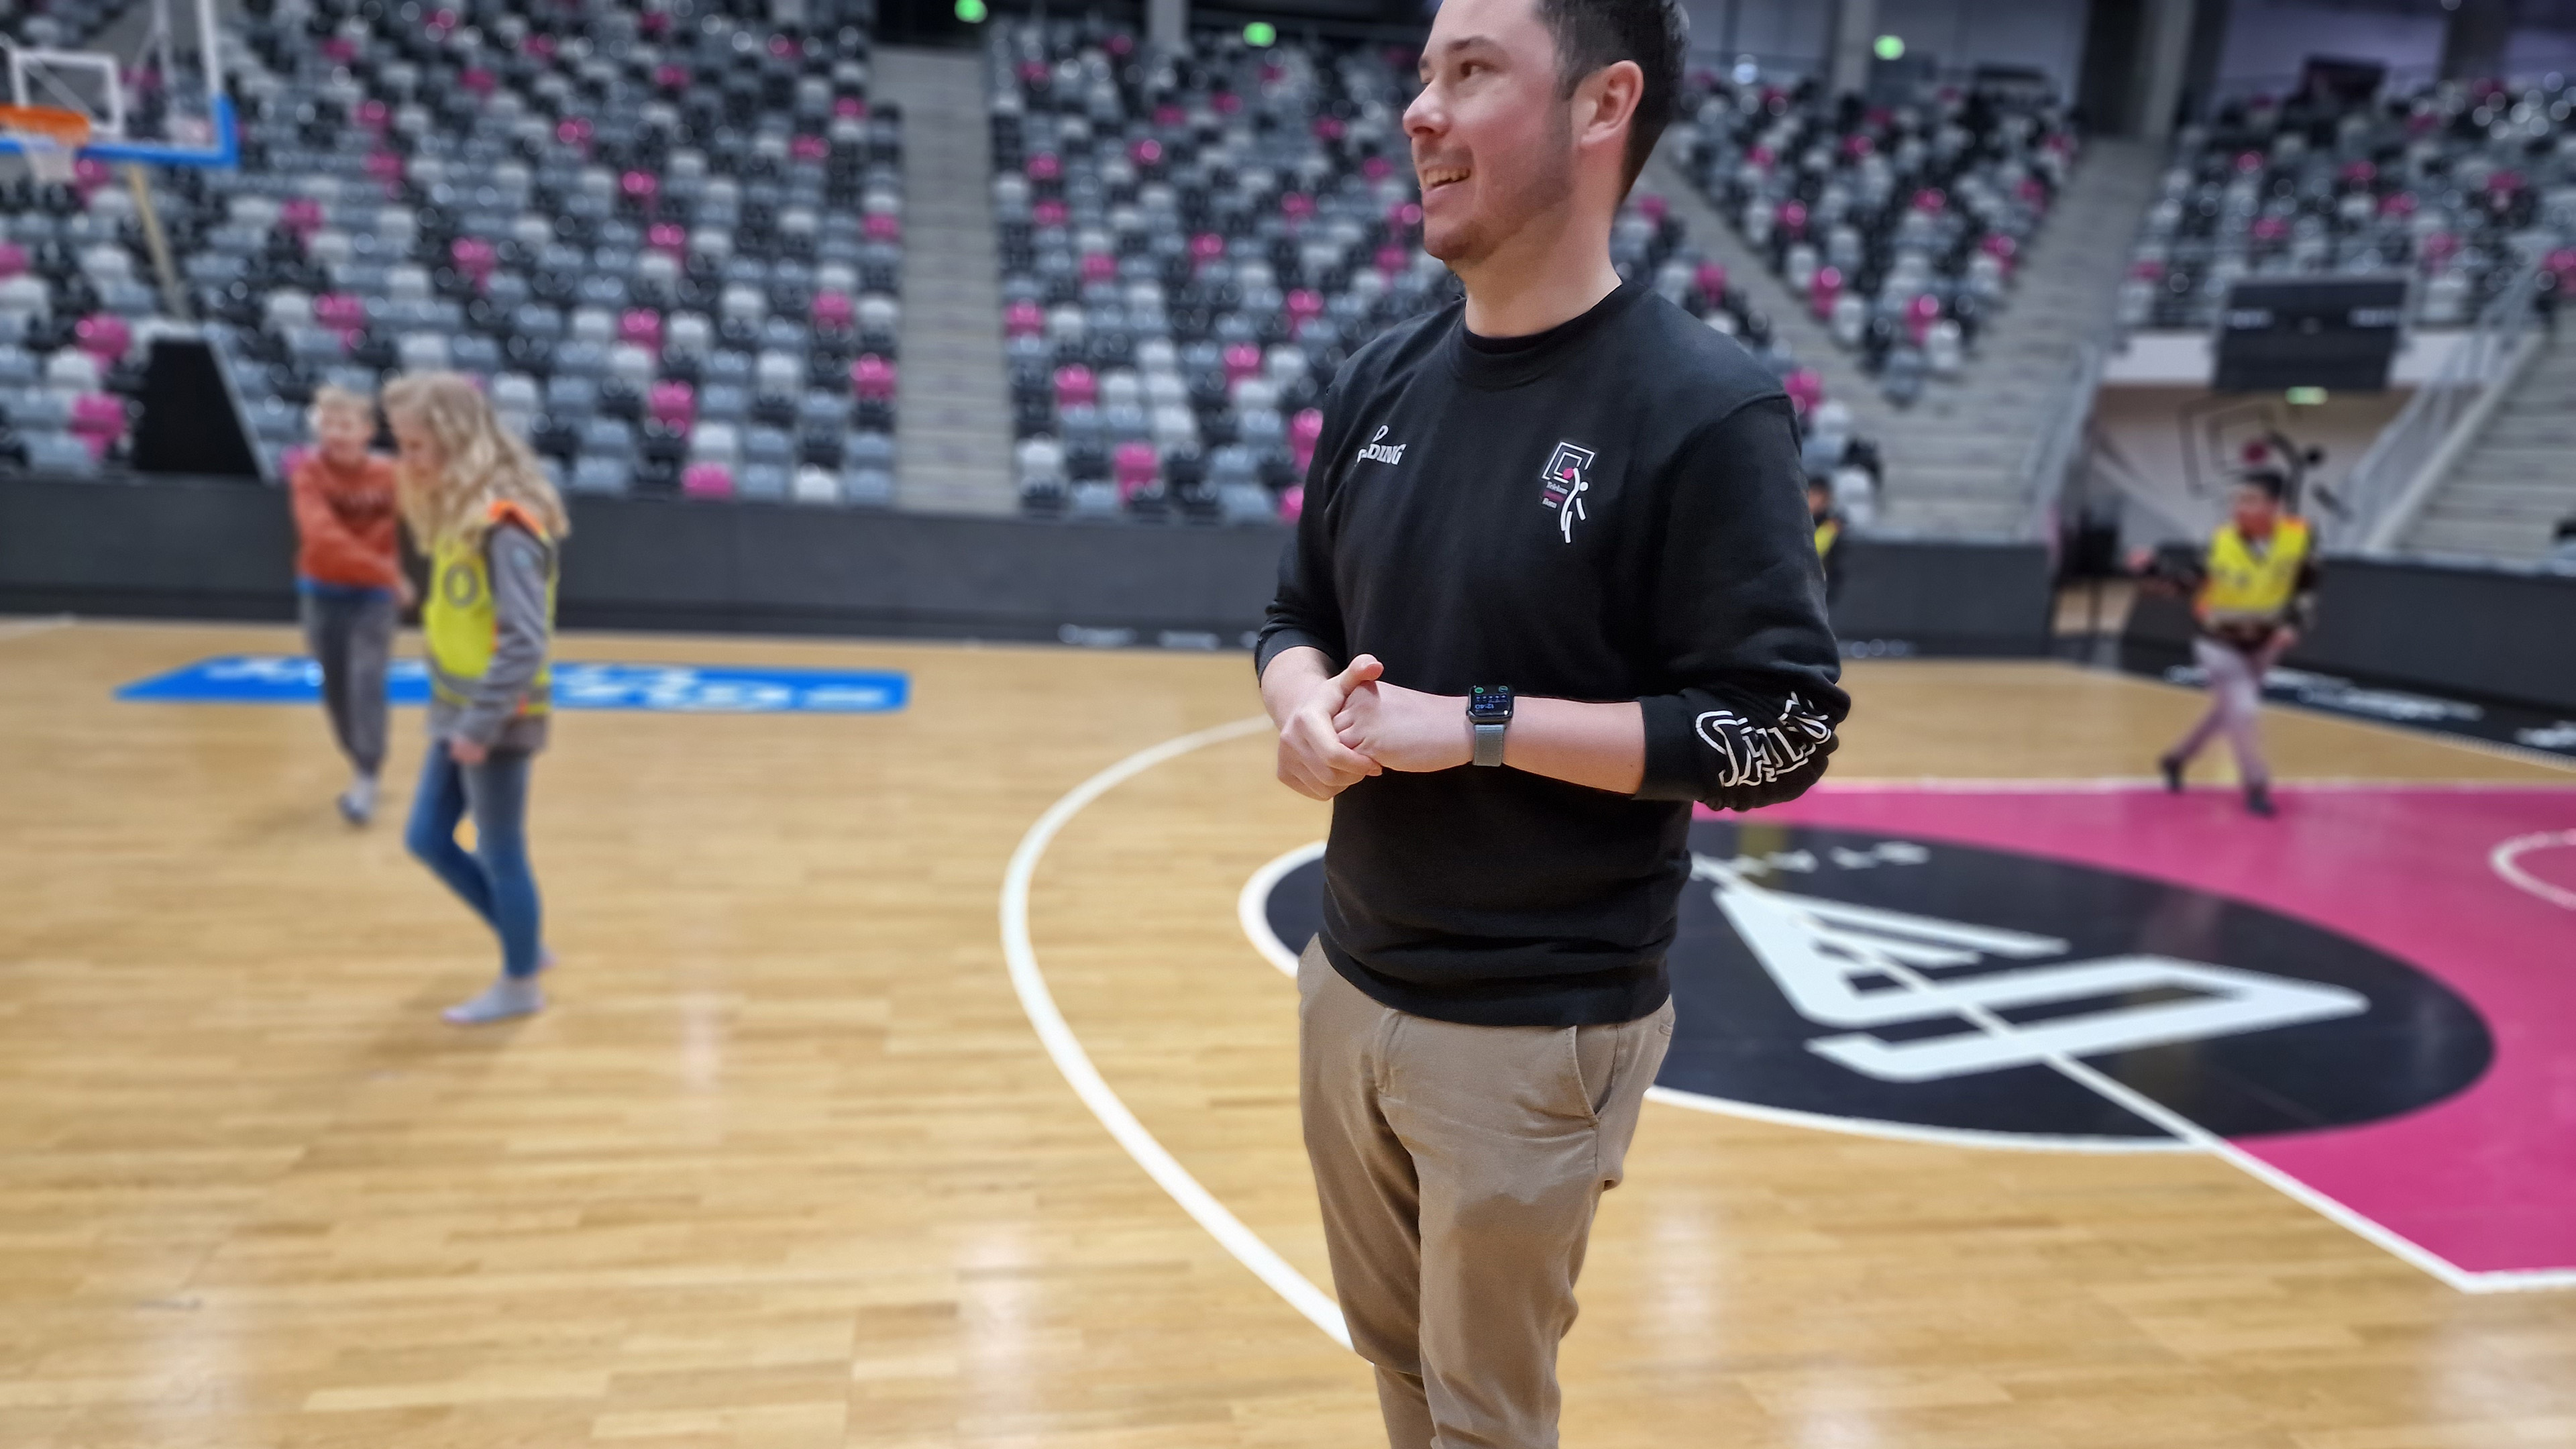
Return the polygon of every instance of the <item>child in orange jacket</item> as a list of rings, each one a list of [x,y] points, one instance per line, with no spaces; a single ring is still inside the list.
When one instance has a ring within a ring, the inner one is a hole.
[[[309,416],[316,447],[294,468],[290,482],[299,546],[297,566],[300,613],[310,651],[320,664],[326,709],[336,740],[353,767],[353,782],[338,798],[338,809],[351,824],[365,824],[374,813],[387,732],[386,673],[400,609],[412,603],[412,589],[401,568],[397,540],[396,475],[393,460],[369,451],[377,422],[372,398],[347,389],[329,386],[317,390]]]

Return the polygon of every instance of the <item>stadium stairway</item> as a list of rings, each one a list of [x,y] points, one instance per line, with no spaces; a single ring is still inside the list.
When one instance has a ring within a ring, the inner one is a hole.
[[[1880,440],[1882,448],[1897,428],[1899,415],[1851,353],[1835,345],[1822,324],[1745,243],[1740,235],[1712,208],[1672,158],[1677,149],[1670,144],[1681,128],[1667,131],[1667,144],[1658,147],[1639,183],[1642,189],[1661,194],[1685,225],[1689,239],[1707,258],[1725,266],[1728,284],[1742,291],[1752,306],[1769,320],[1775,342],[1785,345],[1800,366],[1814,370],[1823,381],[1824,395],[1844,404],[1851,412],[1853,433]]]
[[[1888,528],[1943,536],[2010,535],[2024,524],[2028,506],[2019,474],[2027,452],[2063,404],[2083,343],[2107,337],[2131,242],[2160,184],[2163,166],[2160,149],[2137,142],[2099,140],[2089,143],[2015,280],[2006,305],[1957,379],[1935,379],[1901,425],[1890,427],[1884,444],[1889,479],[1884,517]]]
[[[1000,308],[982,60],[976,52],[881,46],[875,51],[874,86],[877,97],[900,106],[906,122],[904,169],[906,200],[896,505],[906,510],[1009,515],[1019,507],[1009,468],[1012,425],[999,329]]]
[[[2019,473],[2026,452],[2061,402],[2082,342],[2106,335],[2132,240],[2162,177],[2161,152],[2146,144],[2099,139],[2089,144],[2020,269],[2004,306],[1958,378],[1932,380],[1918,404],[1900,412],[1777,278],[1769,272],[1675,170],[1658,161],[1653,179],[1690,223],[1692,236],[1773,320],[1774,332],[1853,410],[1855,431],[1878,438],[1887,470],[1879,526],[1885,531],[1949,537],[2009,536],[2023,526],[2026,510]]]
[[[2568,404],[2576,395],[2576,335],[2565,329],[2544,337],[2542,353],[2531,361],[2481,433],[2404,536],[2403,552],[2466,556],[2502,562],[2532,562],[2547,552],[2555,523],[2576,513],[2576,473],[2567,463],[2576,450],[2576,414]]]

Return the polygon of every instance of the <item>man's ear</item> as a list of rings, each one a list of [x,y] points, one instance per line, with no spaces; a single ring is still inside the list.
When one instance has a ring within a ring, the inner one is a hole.
[[[1617,141],[1624,145],[1625,128],[1633,117],[1642,98],[1644,79],[1641,67],[1634,61],[1622,60],[1600,68],[1584,79],[1577,91],[1576,123],[1578,144],[1587,147]]]

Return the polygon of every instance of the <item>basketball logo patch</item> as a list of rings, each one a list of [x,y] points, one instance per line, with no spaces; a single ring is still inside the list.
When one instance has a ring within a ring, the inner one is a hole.
[[[1544,505],[1557,513],[1561,537],[1567,543],[1571,542],[1574,525],[1587,517],[1583,496],[1590,488],[1589,472],[1597,454],[1593,451],[1568,441],[1559,441],[1542,471]]]

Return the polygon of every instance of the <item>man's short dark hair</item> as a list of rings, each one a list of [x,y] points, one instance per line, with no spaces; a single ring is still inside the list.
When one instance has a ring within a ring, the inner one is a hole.
[[[2565,542],[2571,539],[2576,539],[2576,515],[2571,515],[2557,522],[2554,534],[2554,542]]]
[[[2237,486],[2254,488],[2264,493],[2272,502],[2280,503],[2286,495],[2288,481],[2285,475],[2274,469],[2257,469],[2243,472],[2237,479]]]
[[[1643,73],[1643,84],[1627,137],[1622,193],[1632,186],[1675,113],[1688,47],[1688,17],[1677,0],[1536,0],[1538,18],[1551,30],[1558,57],[1560,97],[1569,99],[1584,78],[1622,59],[1635,62]]]

